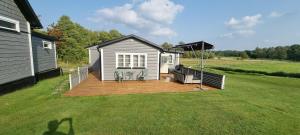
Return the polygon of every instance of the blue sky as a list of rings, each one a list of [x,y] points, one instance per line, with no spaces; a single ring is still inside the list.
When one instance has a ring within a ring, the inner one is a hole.
[[[33,0],[29,0],[32,6],[40,18],[45,27],[52,23],[56,22],[60,16],[65,15],[71,16],[72,20],[92,30],[103,30],[116,29],[125,34],[136,34],[154,42],[160,44],[166,41],[175,44],[180,41],[189,42],[203,40],[210,42],[216,45],[216,50],[222,50],[229,49],[236,50],[253,49],[256,47],[266,47],[278,45],[287,45],[296,43],[300,43],[300,12],[300,0],[206,0],[112,0]]]

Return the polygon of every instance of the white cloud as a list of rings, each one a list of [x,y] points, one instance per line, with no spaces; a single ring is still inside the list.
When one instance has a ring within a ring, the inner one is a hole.
[[[185,8],[182,5],[176,4],[169,0],[150,0],[144,2],[139,6],[139,10],[141,13],[142,14],[149,19],[163,23],[166,23],[171,24],[175,18],[178,13],[183,12],[181,11]]]
[[[224,38],[234,38],[234,33],[225,33],[227,34],[223,34],[219,37]]]
[[[94,16],[90,17],[89,20],[98,23],[106,23],[121,24],[140,32],[146,33],[155,36],[165,36],[170,37],[178,35],[174,30],[171,29],[169,25],[173,22],[177,14],[183,10],[183,6],[176,4],[169,0],[150,0],[141,2],[136,0],[131,4],[125,4],[121,6],[117,6],[112,8],[106,8],[100,9],[96,11]]]
[[[256,32],[253,30],[240,30],[236,32],[238,34],[242,36],[247,37],[255,34]]]
[[[233,17],[227,22],[224,23],[230,28],[233,29],[250,29],[257,25],[260,21],[261,22],[262,15],[260,14],[256,14],[258,15],[250,16],[246,16],[241,19],[240,20]]]
[[[158,28],[154,30],[151,32],[150,33],[151,35],[158,36],[167,36],[168,37],[175,36],[178,34],[171,29],[166,27],[164,28],[159,28],[158,26]]]
[[[257,15],[250,16],[246,16],[240,19],[237,19],[233,17],[228,20],[230,21],[225,22],[225,24],[229,29],[229,31],[232,31],[226,34],[221,35],[221,37],[226,38],[232,38],[240,36],[244,37],[248,37],[253,35],[257,32],[254,31],[255,26],[256,26],[261,22],[262,16],[261,14],[255,14]]]
[[[221,35],[220,37],[223,38],[228,38],[243,37],[248,37],[254,35],[256,32],[253,30],[238,30],[236,31],[235,31]]]
[[[285,13],[281,13],[274,11],[270,13],[269,17],[274,18],[276,18],[281,17],[285,15]]]

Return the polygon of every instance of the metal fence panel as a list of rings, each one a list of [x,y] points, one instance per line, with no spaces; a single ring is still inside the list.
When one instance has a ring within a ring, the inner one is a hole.
[[[225,75],[221,75],[213,73],[207,72],[203,72],[203,84],[206,85],[217,88],[222,89],[226,88],[225,87]],[[183,68],[183,69],[185,73],[194,74],[192,75],[196,76],[201,79],[201,71],[193,69]]]
[[[78,67],[77,70],[73,71],[69,73],[69,78],[70,90],[79,84],[83,81],[88,78],[88,67]]]
[[[80,78],[80,82],[84,80],[88,77],[88,67],[79,67],[78,70],[79,70]]]
[[[203,75],[203,84],[210,86],[212,86],[220,89],[224,89],[225,87],[224,88],[225,84],[225,75],[221,75],[207,72],[204,72]]]

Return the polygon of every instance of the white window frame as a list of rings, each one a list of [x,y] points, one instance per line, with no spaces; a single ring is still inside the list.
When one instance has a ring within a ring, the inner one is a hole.
[[[137,68],[147,68],[147,53],[116,53],[116,68],[128,68],[132,69]],[[129,67],[125,67],[125,55],[130,55],[130,65]],[[138,67],[134,67],[133,60],[133,55],[138,55]],[[143,67],[141,67],[140,58],[143,54],[145,57],[145,66]],[[123,55],[123,66],[121,67],[119,67],[119,60],[118,62],[119,55]]]
[[[46,49],[52,49],[52,45],[53,46],[51,42],[47,41],[42,41],[43,44],[42,45],[43,48]],[[46,44],[50,45],[47,47],[45,47],[45,43]]]
[[[169,54],[167,57],[167,64],[174,64],[174,57],[173,56],[175,55]],[[171,62],[169,62],[169,58],[171,55]]]
[[[16,26],[16,28],[14,29],[6,27],[0,26],[1,29],[12,30],[13,31],[20,32],[20,25],[19,21],[12,19],[2,16],[0,16],[0,20],[15,24]]]

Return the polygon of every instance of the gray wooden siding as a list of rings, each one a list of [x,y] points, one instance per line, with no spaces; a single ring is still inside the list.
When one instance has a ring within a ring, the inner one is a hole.
[[[55,69],[56,67],[55,55],[54,42],[52,42],[48,40],[43,39],[38,37],[32,36],[32,47],[33,55],[34,69],[35,73],[46,71],[51,69]],[[44,49],[43,46],[43,41],[47,41],[52,43],[52,49]]]
[[[31,76],[31,70],[30,59],[29,46],[28,35],[23,33],[19,33],[19,34],[2,31],[0,29],[0,84],[2,84],[6,83],[20,79]]]
[[[116,53],[146,53],[147,55],[147,61],[148,77],[146,77],[146,80],[157,80],[158,76],[158,50],[143,43],[133,39],[129,39],[114,44],[103,47],[103,59],[104,71],[103,69],[104,75],[104,80],[115,80],[114,75],[115,70],[116,72]],[[130,71],[134,71],[134,77],[135,77],[143,70],[139,69],[129,69]]]
[[[16,20],[20,22],[20,30],[26,32],[28,32],[27,25],[27,21],[18,7],[15,3],[14,0],[0,0],[0,15],[6,17]]]
[[[0,29],[0,84],[2,84],[14,81],[25,78],[31,76],[32,76],[31,70],[30,59],[30,52],[28,35],[29,34],[20,32],[20,33],[8,31]],[[24,32],[28,32],[27,27],[27,22],[25,18],[17,6],[14,2],[14,0],[0,0],[0,15],[6,17],[16,20],[20,21],[20,30]]]
[[[90,50],[90,61],[89,66],[90,66],[89,68],[93,70],[95,72],[99,72],[100,68],[99,57],[99,53],[97,49],[97,46],[96,46],[89,48]]]

